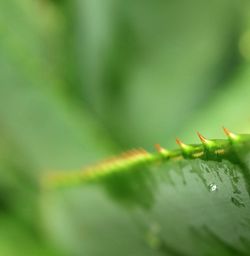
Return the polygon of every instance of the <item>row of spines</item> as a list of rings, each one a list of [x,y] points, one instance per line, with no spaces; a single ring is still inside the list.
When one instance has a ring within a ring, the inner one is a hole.
[[[128,169],[134,166],[144,163],[152,163],[157,161],[161,159],[172,159],[176,160],[184,158],[204,158],[206,151],[218,155],[223,155],[225,152],[225,147],[218,145],[217,140],[211,140],[207,139],[202,135],[198,131],[197,133],[199,138],[202,144],[196,145],[191,145],[183,143],[180,139],[176,138],[176,142],[180,148],[176,150],[168,150],[160,145],[161,144],[156,144],[155,146],[157,153],[151,153],[141,148],[137,149],[133,149],[123,153],[121,155],[112,157],[104,160],[96,164],[88,166],[76,171],[60,172],[51,173],[46,177],[45,182],[53,185],[57,185],[65,184],[73,182],[82,182],[86,180],[90,180],[93,178],[124,169]],[[240,135],[237,135],[231,132],[228,129],[224,128],[223,129],[229,140],[223,140],[225,144],[225,142],[233,143],[240,139]]]

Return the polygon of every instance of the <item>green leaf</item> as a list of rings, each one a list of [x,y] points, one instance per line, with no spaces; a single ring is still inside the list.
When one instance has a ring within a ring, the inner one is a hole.
[[[102,172],[105,168],[94,167],[91,172],[96,174],[92,176],[87,173],[87,179],[83,179],[84,172],[70,174],[82,180],[83,184],[66,189],[49,190],[42,196],[44,217],[49,225],[48,230],[59,244],[63,245],[65,250],[72,254],[77,254],[94,256],[105,255],[137,255],[141,256],[150,255],[248,255],[250,247],[250,220],[249,216],[250,204],[250,157],[250,141],[248,135],[237,135],[229,134],[229,140],[206,140],[203,145],[182,145],[180,150],[166,152],[161,151],[153,156],[151,163],[138,161],[130,167],[131,158],[138,157],[138,153],[124,160],[119,159],[120,164],[123,160],[124,166],[117,166],[115,170]],[[60,211],[65,205],[69,206],[67,211]],[[73,181],[69,179],[69,186]],[[68,173],[68,178],[72,177]],[[67,235],[64,230],[68,230]],[[197,154],[201,152],[205,154]]]

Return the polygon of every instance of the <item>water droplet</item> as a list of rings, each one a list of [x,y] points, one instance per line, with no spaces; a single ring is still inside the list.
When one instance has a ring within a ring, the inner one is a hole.
[[[210,183],[208,187],[211,192],[213,192],[217,190],[218,188],[216,184],[212,183],[211,184]]]

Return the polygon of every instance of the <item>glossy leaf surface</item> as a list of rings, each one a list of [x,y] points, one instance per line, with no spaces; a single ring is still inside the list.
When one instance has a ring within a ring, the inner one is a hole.
[[[92,256],[105,255],[247,255],[250,247],[250,203],[249,196],[250,190],[249,167],[249,142],[247,140],[230,146],[231,153],[226,157],[219,157],[215,160],[207,159],[190,159],[158,161],[152,165],[146,164],[120,171],[99,175],[80,185],[48,192],[45,202],[50,203],[50,207],[45,208],[44,217],[55,216],[47,222],[54,223],[49,232],[57,231],[62,223],[70,223],[72,233],[57,236],[69,251],[73,250],[76,255],[81,253]],[[71,206],[66,215],[60,215],[60,207],[66,204]]]

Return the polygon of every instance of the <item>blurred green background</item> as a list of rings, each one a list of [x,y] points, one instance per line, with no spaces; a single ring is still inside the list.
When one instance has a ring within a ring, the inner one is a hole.
[[[69,211],[81,211],[76,207],[71,208],[67,204],[51,217],[50,212],[43,216],[41,206],[46,208],[46,202],[40,203],[39,179],[48,170],[68,170],[80,167],[129,148],[142,147],[153,151],[153,143],[159,143],[170,148],[174,147],[174,137],[179,136],[188,143],[198,142],[194,131],[198,130],[211,138],[222,138],[221,126],[225,125],[237,133],[249,132],[250,122],[250,5],[248,0],[217,0],[207,1],[195,0],[185,1],[157,0],[153,1],[132,0],[1,0],[0,5],[0,227],[0,255],[75,255],[77,244],[70,239],[72,228],[68,217]]]

